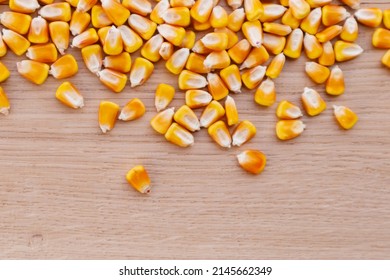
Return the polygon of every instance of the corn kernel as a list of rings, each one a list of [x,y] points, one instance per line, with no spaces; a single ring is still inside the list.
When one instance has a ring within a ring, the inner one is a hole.
[[[318,61],[321,65],[326,66],[330,66],[334,64],[335,62],[335,55],[332,44],[330,41],[328,41],[322,44],[323,50],[323,52]]]
[[[130,28],[127,26],[123,25],[118,27],[118,28],[121,33],[123,43],[124,47],[124,50],[130,53],[132,53],[138,50],[143,44],[143,42],[140,36]]]
[[[302,134],[302,133],[306,127],[302,121],[300,120],[279,120],[276,125],[276,134],[279,139],[284,141],[289,140],[290,140],[297,137]]]
[[[350,60],[355,58],[361,54],[363,53],[363,49],[358,45],[354,43],[346,42],[340,40],[335,43],[334,48],[336,61],[341,62]]]
[[[208,69],[214,70],[215,69],[221,69],[225,68],[230,65],[230,58],[228,54],[225,50],[221,51],[214,51],[209,54],[204,61],[204,66]]]
[[[158,24],[163,24],[164,22],[163,18],[162,17],[166,11],[170,8],[169,0],[161,0],[155,5],[150,15],[150,19],[154,22]]]
[[[308,16],[310,12],[311,11],[310,6],[305,0],[290,0],[289,2],[289,6],[291,10],[292,14],[296,19],[301,20]]]
[[[304,37],[304,41],[303,42],[304,48],[306,55],[309,59],[313,60],[320,57],[322,55],[323,49],[322,45],[315,36],[310,34],[306,33]]]
[[[119,26],[125,23],[129,17],[130,15],[130,11],[126,8],[118,1],[119,2],[112,0],[101,0],[102,7],[104,11],[107,16],[115,25]]]
[[[313,81],[318,84],[322,84],[326,82],[330,74],[330,70],[325,66],[322,66],[322,65],[315,62],[306,62],[305,70],[307,74],[311,79]]]
[[[344,7],[336,5],[325,5],[322,9],[322,23],[326,26],[330,26],[335,25],[339,23],[349,17],[350,15]]]
[[[95,74],[99,72],[101,70],[102,64],[102,56],[103,58],[102,48],[97,44],[93,45],[92,45],[82,48],[81,51],[82,57],[85,64],[89,71],[90,71]]]
[[[73,55],[69,54],[67,54],[58,59],[58,60],[51,65],[49,73],[55,78],[57,79],[61,79],[68,78],[74,75],[78,72],[78,65]]]
[[[286,58],[284,54],[282,53],[280,53],[273,58],[271,62],[268,66],[266,72],[266,76],[270,78],[275,79],[279,76],[285,64]]]
[[[71,20],[71,8],[69,4],[70,3],[63,2],[61,3],[55,3],[44,6],[38,11],[38,14],[44,18],[49,21],[62,21],[67,22]]]
[[[16,63],[17,67],[17,70],[21,76],[35,84],[39,85],[43,84],[46,80],[48,76],[49,72],[49,65],[39,62],[28,60],[23,60],[21,61]]]
[[[200,23],[195,20],[192,20],[193,29],[197,31],[205,31],[211,28],[211,25],[209,21],[203,22],[205,23]]]
[[[79,0],[65,0],[65,2],[68,2],[72,7],[77,8],[77,7]],[[54,0],[46,0],[42,1],[43,0],[39,1],[44,3],[44,1],[49,2],[51,2],[47,4],[50,4],[54,2]]]
[[[295,29],[299,27],[301,23],[302,20],[298,19],[293,16],[292,10],[290,7],[285,13],[282,18],[281,21],[281,23],[289,26],[293,29]]]
[[[10,103],[7,96],[4,91],[2,87],[0,87],[0,114],[7,115],[9,114],[10,108]]]
[[[127,81],[127,76],[124,74],[114,70],[108,69],[103,69],[97,73],[97,75],[102,84],[113,91],[113,92],[118,93],[122,91],[126,85]]]
[[[387,9],[383,11],[383,22],[384,26],[388,29],[390,29],[390,9]]]
[[[342,31],[343,27],[338,25],[334,25],[329,27],[316,34],[316,36],[319,42],[324,43],[328,41],[330,41],[339,35]]]
[[[243,23],[242,27],[242,31],[245,37],[253,47],[258,48],[260,48],[262,44],[263,38],[263,32],[261,24],[258,20],[254,20],[256,21],[248,21]]]
[[[236,104],[233,98],[229,96],[227,96],[225,102],[225,112],[228,125],[231,126],[236,124],[239,122],[239,118],[238,111],[236,105]]]
[[[26,55],[29,59],[45,63],[52,63],[56,61],[57,59],[57,50],[54,44],[50,43],[46,43],[48,44],[40,44],[29,47],[27,51]]]
[[[169,128],[165,134],[165,138],[170,142],[176,145],[181,147],[185,147],[192,146],[194,143],[194,139],[193,135],[184,128],[179,125],[176,123],[172,123],[172,124]]]
[[[180,46],[182,43],[186,34],[185,28],[181,27],[174,26],[167,24],[162,24],[157,27],[158,32],[169,42],[176,46]]]
[[[159,53],[162,59],[163,58],[164,60],[168,60],[172,55],[174,51],[174,45],[169,42],[163,42],[160,47]]]
[[[261,1],[257,0],[244,0],[244,8],[246,16],[246,19],[249,21],[254,21],[260,19],[264,12],[264,9],[262,4]]]
[[[266,165],[266,156],[261,152],[257,150],[246,150],[237,155],[237,159],[240,166],[245,170],[251,173],[256,175],[261,173],[264,169]]]
[[[388,50],[384,55],[381,60],[382,64],[389,68],[390,68],[390,50]]]
[[[277,20],[283,16],[287,9],[287,8],[281,5],[277,4],[270,4],[266,3],[268,4],[263,4],[263,12],[259,19],[260,21],[264,23],[268,22],[272,22],[276,20]]]
[[[226,1],[229,6],[234,10],[236,10],[240,7],[242,6],[243,2],[243,0],[228,0]],[[245,13],[244,14],[245,16]]]
[[[218,5],[212,9],[212,12],[209,19],[210,23],[213,28],[219,28],[226,27],[228,23],[228,15],[225,9],[222,7]]]
[[[239,39],[236,33],[237,32],[234,32],[228,28],[227,27],[224,27],[220,28],[216,28],[215,27],[214,32],[219,33],[225,33],[228,37],[228,42],[227,49],[229,49],[233,47],[238,41]]]
[[[340,95],[344,93],[345,89],[344,75],[341,69],[336,65],[331,71],[330,75],[326,83],[326,92],[331,95]]]
[[[219,145],[224,148],[230,148],[231,146],[232,139],[229,131],[224,121],[217,121],[208,128],[208,133],[213,140]]]
[[[230,13],[228,17],[228,23],[227,27],[234,32],[239,32],[237,31],[241,30],[242,25],[245,20],[245,13],[243,8],[239,8]]]
[[[245,143],[252,139],[256,134],[256,128],[250,121],[247,120],[241,121],[235,129],[232,135],[232,145],[235,146],[240,146]]]
[[[155,93],[155,105],[157,112],[159,112],[164,109],[170,104],[173,99],[175,95],[175,89],[172,85],[164,84],[162,83],[157,86]]]
[[[178,83],[179,87],[181,90],[194,89],[199,89],[204,87],[208,85],[206,78],[201,75],[198,74],[187,70],[183,70],[180,74],[178,79]]]
[[[200,123],[201,127],[203,127],[207,128],[214,123],[220,119],[225,115],[225,110],[223,106],[217,101],[213,99],[207,106],[202,113],[200,117]]]
[[[14,53],[19,56],[23,55],[27,50],[30,46],[30,42],[25,38],[21,35],[11,30],[6,29],[2,29],[2,39],[11,50]]]
[[[148,80],[152,73],[154,69],[154,64],[144,58],[138,57],[135,60],[134,65],[133,63],[130,74],[130,79],[131,87],[134,87],[139,86],[143,84]]]
[[[111,56],[107,56],[104,58],[103,63],[104,67],[113,70],[123,73],[128,73],[131,69],[131,65],[132,63],[130,54],[126,52],[120,53],[122,54]]]
[[[212,50],[206,47],[201,40],[197,40],[194,45],[192,49],[193,52],[199,54],[208,54],[212,52]]]
[[[186,105],[183,105],[175,112],[174,117],[175,122],[176,122],[183,127],[188,130],[192,132],[194,132],[200,130],[200,124],[198,118],[190,107]]]
[[[291,33],[292,30],[290,26],[278,23],[272,22],[267,22],[263,23],[263,31],[266,32],[276,35],[282,36],[286,36]]]
[[[23,35],[27,33],[29,29],[31,22],[32,19],[30,15],[26,15],[26,14],[9,11],[6,11],[0,14],[0,23],[5,27],[11,30]]]
[[[237,43],[231,48],[228,51],[228,53],[230,57],[235,63],[240,64],[244,61],[249,54],[252,48],[250,44],[246,39],[243,39]]]
[[[152,7],[151,3],[147,0],[123,0],[122,3],[123,6],[128,9],[132,12],[138,14],[142,16],[145,16],[151,13],[152,11]]]
[[[207,106],[211,102],[213,98],[212,97],[207,91],[201,90],[187,90],[185,94],[185,102],[187,106],[193,109],[199,108]]]
[[[303,106],[306,112],[309,116],[314,116],[318,115],[326,109],[326,104],[325,102],[319,94],[318,92],[313,89],[312,89],[305,87],[302,96],[302,100]]]
[[[356,41],[358,37],[358,24],[354,17],[352,16],[345,21],[345,22],[343,26],[342,31],[340,34],[340,38],[345,41],[352,42]]]
[[[379,28],[375,30],[375,31],[372,38],[372,42],[373,46],[377,48],[388,49],[390,48],[390,31],[386,29],[382,28]]]
[[[286,37],[276,35],[272,34],[264,33],[263,38],[263,45],[266,50],[275,55],[280,54],[284,49],[286,45]]]
[[[207,76],[208,85],[208,89],[214,100],[220,100],[224,98],[229,94],[229,90],[224,83],[219,75],[215,73],[209,73]]]
[[[156,30],[157,26],[158,25],[154,22],[142,16],[135,14],[131,14],[129,18],[128,19],[129,26],[140,36],[145,40],[149,40],[154,34]],[[164,36],[161,32],[159,33]]]
[[[238,68],[237,65],[233,64],[225,68],[220,71],[220,76],[223,81],[230,91],[232,91],[236,93],[240,93],[242,85],[241,76]]]
[[[333,1],[331,0],[306,0],[306,1],[310,6],[311,8],[315,8],[322,7],[331,3]],[[340,0],[342,1],[344,0]]]
[[[273,81],[268,78],[262,82],[257,90],[256,90],[254,98],[255,102],[260,105],[268,107],[273,105],[275,103],[276,99],[276,94],[275,85]]]
[[[58,50],[59,53],[63,55],[64,54],[66,49],[68,49],[69,46],[70,28],[68,23],[60,21],[54,21],[56,22],[52,22],[49,24],[49,28],[50,36],[52,41],[55,45]]]
[[[12,11],[29,14],[34,13],[38,8],[39,10],[40,6],[37,0],[9,0],[9,7]]]
[[[278,104],[276,111],[276,113],[277,117],[281,119],[288,120],[297,119],[303,116],[303,115],[299,107],[288,101],[284,100]]]
[[[87,30],[73,38],[72,43],[72,47],[83,48],[87,46],[91,45],[97,42],[99,39],[98,35],[95,29],[93,28],[91,28]]]
[[[101,28],[107,26],[109,26],[113,24],[113,22],[107,15],[101,5],[94,5],[91,12],[91,16],[92,26],[96,28]]]
[[[213,0],[197,0],[193,6],[191,8],[190,13],[192,18],[197,21],[201,23],[207,22],[212,12],[213,6]]]
[[[195,43],[196,36],[195,32],[191,30],[187,30],[185,34],[185,36],[180,47],[184,48],[188,48],[189,49],[193,48],[193,47]]]
[[[334,105],[333,107],[334,109],[334,115],[336,119],[339,124],[343,129],[348,130],[352,128],[357,122],[358,120],[358,116],[352,110],[347,107]]]
[[[118,119],[124,121],[130,121],[135,120],[143,116],[144,115],[146,110],[144,105],[142,101],[137,98],[133,98],[135,99],[130,100],[122,109],[119,115]]]
[[[137,165],[129,171],[126,175],[126,179],[127,181],[134,189],[143,194],[147,194],[151,192],[150,182],[151,184],[151,182],[148,174],[145,168],[141,165]]]
[[[185,7],[190,8],[195,4],[195,0],[170,0],[169,2],[171,7]],[[163,0],[160,0],[159,4],[161,1]]]
[[[302,49],[303,41],[303,34],[302,30],[298,28],[299,29],[294,29],[288,37],[284,51],[285,56],[296,59],[300,57]]]
[[[382,10],[378,8],[362,8],[355,12],[355,16],[358,22],[365,25],[369,27],[377,27],[381,24],[383,16]]]
[[[173,8],[169,8],[162,14],[162,18],[165,22],[165,23],[177,26],[186,27],[191,24],[190,23],[190,12],[188,8],[186,7],[177,7]]]
[[[228,43],[228,36],[224,33],[211,32],[211,33],[206,34],[201,40],[201,41],[204,45],[206,47],[209,49],[217,51],[221,51],[227,49]]]
[[[7,67],[0,61],[0,83],[3,82],[9,78],[10,74],[10,73]]]
[[[141,49],[141,55],[145,58],[152,62],[155,62],[159,61],[161,57],[159,52],[162,45],[164,41],[163,37],[159,34],[152,36],[146,43],[145,43]]]
[[[38,44],[43,43],[47,43],[49,40],[49,31],[47,21],[43,18],[39,16],[32,19],[28,35],[28,40],[32,43],[36,43]]]
[[[258,66],[264,63],[269,59],[269,55],[266,49],[262,46],[259,48],[253,48],[247,57],[241,65],[240,68],[240,70],[248,68],[252,68],[256,66]]]
[[[161,111],[153,117],[150,123],[153,129],[157,132],[161,134],[165,134],[167,132],[173,121],[174,112],[174,108],[169,108],[162,111]]]
[[[359,9],[360,7],[360,1],[362,0],[341,0],[341,2],[349,6],[350,8],[355,9]]]
[[[322,15],[322,11],[321,8],[316,8],[312,10],[308,16],[303,19],[300,25],[300,28],[305,32],[314,35],[317,33],[319,28],[321,24]]]
[[[205,74],[210,72],[210,69],[206,67],[205,68],[204,62],[206,58],[204,55],[202,55],[195,53],[190,53],[186,65],[186,69],[199,74]]]
[[[98,116],[98,120],[100,128],[103,133],[105,133],[113,129],[115,125],[120,108],[116,103],[108,101],[101,101],[100,103]]]
[[[84,99],[83,97],[75,86],[69,82],[63,82],[57,89],[56,93],[56,97],[60,102],[69,107],[75,109],[82,108],[84,105]]]
[[[188,59],[190,52],[190,50],[186,48],[182,48],[173,53],[173,54],[167,61],[165,65],[168,71],[169,71],[174,74],[178,75],[184,68]]]
[[[243,72],[241,77],[242,81],[247,88],[249,89],[253,89],[257,87],[261,82],[265,76],[266,70],[267,67],[263,66],[256,66],[256,67],[249,69]]]

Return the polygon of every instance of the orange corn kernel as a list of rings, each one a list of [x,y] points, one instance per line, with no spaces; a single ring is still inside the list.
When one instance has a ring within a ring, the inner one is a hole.
[[[313,81],[318,84],[322,84],[326,82],[330,74],[330,70],[325,66],[322,66],[322,65],[315,62],[306,62],[305,70],[307,74],[311,79]]]
[[[138,14],[142,16],[145,16],[151,13],[152,11],[152,7],[151,3],[147,0],[123,0],[121,4],[132,12]]]
[[[84,99],[83,97],[75,86],[69,82],[63,82],[57,89],[56,93],[56,97],[60,102],[69,107],[75,109],[82,108],[84,105]]]
[[[303,43],[305,52],[307,57],[312,60],[319,58],[322,55],[323,49],[322,45],[315,36],[310,34],[306,33],[304,37],[304,39]]]
[[[180,126],[180,125],[176,123],[172,123],[172,124],[169,128],[165,134],[165,138],[171,143],[181,147],[188,147],[193,145],[194,143],[194,138],[192,134],[184,128]]]
[[[147,172],[145,168],[141,165],[137,165],[129,171],[126,175],[126,179],[127,181],[134,189],[143,194],[147,194],[151,192],[151,188],[150,185],[151,181]]]
[[[0,14],[0,23],[5,27],[18,33],[23,35],[27,33],[29,29],[32,19],[30,15],[26,15],[26,14],[9,11],[6,11]]]
[[[205,74],[210,72],[210,69],[205,66],[204,63],[206,57],[203,55],[195,53],[194,53],[193,52],[189,54],[186,65],[186,69],[199,74]]]
[[[328,41],[330,41],[338,36],[342,31],[343,27],[338,25],[334,25],[329,27],[328,27],[320,32],[317,33],[316,36],[319,42],[324,43]]]
[[[344,93],[345,89],[344,75],[341,69],[336,65],[331,71],[330,75],[326,83],[326,92],[331,95],[340,95]]]
[[[264,66],[256,66],[256,67],[249,69],[243,72],[241,76],[242,81],[247,88],[249,89],[253,89],[257,87],[262,81],[265,76],[266,71],[266,67]]]
[[[378,8],[362,8],[355,12],[354,16],[355,16],[358,22],[369,27],[377,27],[381,24],[383,16],[382,10]]]
[[[201,40],[205,47],[211,50],[217,51],[221,51],[227,49],[228,43],[228,36],[224,33],[211,32],[211,33],[206,34]]]
[[[88,12],[96,3],[97,5],[98,0],[79,0],[77,4],[76,10],[80,12]]]
[[[63,55],[68,48],[69,47],[70,33],[70,28],[68,22],[56,21],[55,22],[51,22],[49,25],[49,29],[50,35],[52,41],[58,49],[59,53]]]
[[[248,21],[243,23],[242,27],[242,31],[245,37],[248,41],[253,47],[257,48],[261,47],[263,39],[262,40],[263,34],[262,26],[260,22],[261,21],[256,20],[254,21]]]
[[[195,89],[199,89],[204,87],[208,85],[206,78],[201,75],[198,74],[187,70],[183,70],[180,74],[178,80],[178,84],[180,89],[182,90]]]
[[[256,128],[253,124],[253,123],[247,120],[243,120],[245,121],[240,122],[236,128],[235,129],[232,135],[232,145],[235,146],[240,146],[245,143],[249,141],[251,139],[256,135]]]
[[[7,67],[0,61],[0,83],[3,82],[9,78],[10,74],[10,73]]]
[[[11,30],[6,29],[2,29],[2,38],[3,40],[11,51],[17,55],[20,56],[24,54],[30,46],[31,45],[29,41],[26,38],[19,34]]]
[[[103,133],[105,133],[113,129],[115,125],[120,108],[116,103],[108,101],[101,101],[100,103],[98,115],[98,120],[100,128]]]
[[[195,2],[195,3],[191,8],[190,13],[192,18],[197,21],[201,23],[207,22],[212,12],[213,6],[213,0],[199,0]]]
[[[284,54],[282,53],[280,53],[273,58],[271,62],[268,66],[266,72],[266,76],[270,78],[275,79],[279,76],[282,71],[285,64],[286,58]]]
[[[219,28],[226,27],[228,23],[228,15],[225,9],[221,6],[217,5],[212,10],[212,12],[209,19],[210,23],[213,28]]]
[[[90,45],[95,44],[99,39],[98,35],[95,29],[93,28],[91,28],[87,30],[73,38],[72,43],[72,47],[83,48]]]
[[[138,50],[143,45],[143,41],[141,37],[135,32],[132,29],[125,25],[123,25],[118,27],[118,29],[121,33],[122,39],[124,46],[124,50],[130,53],[132,53]]]
[[[298,28],[293,30],[288,37],[286,45],[283,52],[284,52],[285,56],[295,59],[300,57],[302,49],[303,43],[303,35],[304,37],[302,30]]]
[[[213,99],[218,101],[224,98],[229,94],[229,90],[219,75],[215,73],[209,73],[207,76],[208,85],[208,89]]]
[[[165,23],[177,26],[187,27],[190,23],[191,22],[190,17],[190,12],[188,8],[186,7],[175,7],[173,8],[169,8],[162,13],[162,18]]]
[[[383,56],[381,60],[382,64],[387,67],[390,68],[390,50],[388,50]]]
[[[28,40],[32,43],[40,44],[43,43],[47,43],[49,40],[49,30],[47,21],[43,18],[39,16],[32,19],[28,35]]]
[[[97,73],[97,75],[102,84],[113,91],[113,92],[118,93],[122,91],[126,85],[127,81],[127,75],[124,74],[114,70],[108,69],[103,69]]]
[[[186,48],[181,48],[172,54],[172,56],[166,61],[165,66],[169,72],[173,73],[173,74],[177,75],[182,72],[187,62],[190,52],[190,50]]]
[[[332,44],[330,41],[328,41],[322,44],[323,48],[323,52],[321,56],[319,57],[318,61],[321,65],[325,66],[329,66],[334,65],[335,61],[335,55]]]
[[[358,24],[354,17],[352,16],[345,21],[342,30],[340,34],[340,38],[345,41],[352,42],[356,41],[358,37]]]
[[[49,72],[49,65],[39,62],[28,60],[23,60],[21,61],[16,63],[17,65],[17,70],[21,76],[35,84],[39,85],[43,84],[46,80],[48,76]]]
[[[58,60],[51,65],[49,73],[55,78],[57,79],[61,79],[68,78],[74,75],[78,72],[78,65],[73,55],[69,54],[67,54],[58,59]]]
[[[233,32],[233,31],[226,27],[221,27],[223,28],[216,28],[215,27],[214,32],[219,33],[223,33],[227,35],[228,37],[228,42],[227,49],[229,49],[233,47],[239,40],[238,36],[237,36],[236,32]]]
[[[341,0],[341,2],[347,5],[351,8],[354,9],[358,9],[360,8],[360,4],[361,0]]]
[[[174,108],[169,108],[162,111],[161,111],[154,116],[150,122],[151,125],[153,129],[157,132],[161,134],[165,134],[167,132],[173,121],[174,112]]]
[[[234,32],[239,32],[237,31],[241,30],[242,25],[245,20],[245,13],[243,8],[238,8],[240,9],[236,9],[228,15],[228,23],[227,27]]]
[[[227,96],[225,102],[225,111],[227,122],[228,125],[231,126],[236,124],[239,122],[239,118],[238,111],[236,105],[236,104],[233,98],[229,96]]]
[[[213,140],[220,146],[224,148],[230,148],[231,146],[232,139],[229,131],[225,123],[225,122],[220,120],[216,122],[208,127],[208,133]]]
[[[335,55],[336,61],[341,62],[350,60],[355,58],[362,54],[364,50],[358,45],[354,43],[346,42],[340,40],[335,43],[334,48]]]
[[[386,29],[382,28],[379,28],[375,30],[375,31],[372,38],[372,43],[374,47],[384,49],[389,49],[390,47],[390,31]]]
[[[65,2],[60,2],[62,3],[55,3],[44,6],[38,11],[38,14],[44,18],[49,21],[60,21],[69,22],[71,19],[71,9],[70,4]]]
[[[252,49],[249,54],[241,65],[240,68],[240,70],[248,68],[253,68],[253,67],[261,65],[267,61],[268,61],[269,57],[269,55],[266,49],[262,46],[259,48],[252,48]]]
[[[217,69],[221,69],[225,68],[230,65],[230,58],[228,54],[225,50],[221,51],[214,51],[207,55],[206,59],[204,60],[204,64],[205,68],[213,70]]]
[[[81,50],[81,54],[84,62],[89,71],[90,71],[95,74],[97,74],[101,69],[103,61],[103,52],[101,46],[97,44],[95,44],[82,48]]]
[[[186,105],[183,105],[175,112],[174,117],[175,122],[176,122],[183,127],[188,130],[192,132],[194,132],[200,130],[200,124],[198,119],[196,115],[190,107]]]
[[[289,2],[289,6],[291,10],[292,14],[296,19],[301,20],[308,16],[310,12],[311,11],[310,6],[305,0],[290,0]]]
[[[335,25],[343,21],[350,16],[350,12],[349,14],[346,9],[342,6],[336,5],[325,5],[322,9],[322,23],[326,26],[330,26]]]
[[[73,36],[76,36],[80,34],[86,30],[91,20],[91,16],[87,13],[83,13],[75,11],[74,10],[70,23],[70,30]]]
[[[9,6],[10,10],[17,12],[29,14],[34,13],[38,8],[39,10],[40,6],[37,0],[9,0]]]
[[[220,119],[225,115],[225,110],[223,106],[217,101],[213,99],[207,106],[202,113],[200,119],[200,123],[201,127],[203,127],[207,128],[214,123]]]
[[[292,30],[290,26],[278,23],[272,22],[266,22],[264,23],[263,24],[263,31],[269,33],[280,36],[286,36],[291,33]]]
[[[133,98],[135,99],[130,100],[122,109],[119,115],[118,119],[124,121],[130,121],[135,120],[143,116],[144,115],[146,110],[144,105],[142,101],[137,98]]]
[[[254,21],[260,19],[261,16],[263,15],[264,11],[263,5],[260,0],[244,0],[244,11],[245,9],[246,19],[249,21]]]
[[[201,90],[187,90],[185,94],[185,101],[186,105],[193,109],[199,108],[207,106],[211,102],[213,98],[212,97],[207,91]]]
[[[29,47],[26,53],[26,55],[29,59],[45,63],[54,63],[57,59],[57,50],[54,44],[52,43],[49,43],[45,44],[40,44]]]
[[[264,33],[263,38],[263,45],[266,50],[271,53],[275,55],[280,54],[284,50],[286,43],[286,37],[276,35],[272,34]]]
[[[300,25],[300,28],[305,32],[314,35],[317,33],[319,28],[321,24],[322,15],[322,11],[321,8],[314,8],[307,17],[303,19]]]
[[[276,99],[276,94],[275,85],[273,81],[268,78],[262,82],[257,90],[256,90],[254,98],[255,102],[260,105],[270,107],[268,106],[272,106],[275,103]]]
[[[169,0],[160,0],[154,7],[150,15],[150,19],[154,22],[158,24],[163,24],[164,22],[163,18],[162,17],[165,11],[167,11],[170,7]]]
[[[117,55],[110,56],[106,56],[103,62],[104,67],[113,70],[123,73],[128,73],[131,69],[131,65],[132,63],[130,54],[126,52],[122,52],[121,54]]]
[[[10,103],[7,96],[4,91],[2,87],[0,87],[0,114],[7,115],[9,114],[10,108]]]
[[[293,139],[301,135],[306,127],[304,123],[300,120],[279,120],[276,125],[276,134],[279,139],[284,141]]]
[[[131,69],[130,75],[130,79],[131,87],[134,87],[139,86],[145,83],[149,78],[153,72],[154,70],[154,64],[147,60],[143,58],[139,57],[137,57],[134,62]]]
[[[162,24],[157,27],[158,32],[169,42],[176,46],[180,46],[182,43],[186,34],[185,28],[181,27],[174,26],[167,24]]]
[[[159,111],[166,109],[173,99],[175,95],[175,89],[173,86],[166,84],[162,83],[157,86],[155,93],[155,106],[158,113]]]
[[[191,30],[187,30],[185,34],[185,36],[180,47],[185,48],[192,49],[195,43],[196,36],[195,32]]]
[[[293,29],[295,29],[299,27],[302,21],[303,20],[295,18],[292,12],[292,10],[290,7],[285,13],[282,18],[281,21],[281,23],[289,26]]]
[[[251,173],[256,175],[261,173],[264,169],[266,165],[266,157],[261,151],[255,150],[246,150],[237,155],[237,159],[240,166],[245,170]]]
[[[174,45],[169,42],[163,42],[160,47],[159,53],[162,59],[167,60],[170,58],[174,51]]]
[[[243,39],[237,43],[231,48],[228,51],[228,53],[230,57],[235,63],[240,64],[246,59],[250,52],[252,48],[250,44],[246,39]]]
[[[94,5],[91,12],[91,18],[92,26],[96,28],[101,28],[107,26],[109,26],[113,24],[113,22],[107,15],[101,5]]]
[[[156,30],[157,26],[158,25],[154,22],[140,15],[135,14],[131,14],[129,18],[128,19],[129,26],[140,36],[145,40],[149,40],[154,34]],[[160,34],[164,36],[164,35],[160,33]]]
[[[231,65],[225,68],[220,71],[220,76],[222,80],[230,91],[232,91],[236,93],[240,93],[241,91],[242,84],[241,77],[238,67],[234,64]]]
[[[300,108],[289,101],[283,100],[278,105],[276,112],[277,117],[281,119],[288,120],[297,119],[303,116],[303,115]]]
[[[334,109],[334,115],[338,123],[343,129],[348,130],[352,128],[357,122],[358,120],[358,116],[352,110],[347,107],[334,105],[333,107]]]
[[[312,89],[305,87],[302,96],[302,100],[303,106],[306,112],[309,116],[314,116],[318,115],[326,109],[326,104],[325,102],[319,94],[318,92],[313,89]]]

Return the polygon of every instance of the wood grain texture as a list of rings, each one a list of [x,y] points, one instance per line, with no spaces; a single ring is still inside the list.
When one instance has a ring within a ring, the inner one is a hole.
[[[244,147],[222,150],[211,141],[205,130],[196,133],[194,147],[184,150],[167,143],[163,137],[155,133],[148,123],[154,114],[154,91],[158,83],[169,81],[176,86],[176,77],[167,73],[162,62],[156,64],[156,71],[146,85],[133,89],[128,86],[122,94],[114,94],[104,88],[94,76],[87,71],[77,51],[69,51],[77,56],[80,68],[79,74],[70,79],[86,97],[86,107],[77,111],[66,108],[55,99],[54,94],[61,81],[51,78],[42,86],[31,85],[17,74],[15,62],[21,59],[9,53],[2,60],[12,72],[11,78],[2,84],[12,103],[12,113],[6,117],[0,116],[0,258],[7,259],[294,259],[390,259],[390,167],[389,70],[381,66],[380,59],[385,51],[371,48],[370,40],[373,30],[361,27],[359,41],[365,52],[360,58],[340,65],[346,75],[347,92],[336,99],[325,95],[323,87],[312,84],[304,73],[305,57],[287,63],[285,70],[276,81],[279,101],[285,99],[298,103],[304,86],[311,86],[318,90],[328,102],[328,110],[315,118],[303,117],[308,129],[298,138],[288,142],[277,141],[274,133],[276,105],[266,109],[255,105],[252,91],[234,95],[242,119],[251,120],[258,128],[258,135]],[[118,122],[114,130],[104,136],[97,126],[97,111],[100,100],[113,100],[122,106],[133,97],[140,97],[147,106],[147,113],[142,119],[127,123]],[[268,155],[268,164],[261,176],[251,176],[238,167],[235,155],[248,148],[260,149]],[[136,164],[145,164],[152,178],[153,192],[148,196],[138,195],[125,181],[125,173]],[[334,121],[331,108],[334,103],[349,106],[358,113],[360,120],[352,131],[342,131]],[[177,107],[183,103],[183,93],[177,92],[173,105]],[[389,1],[375,1],[375,6],[390,8]]]

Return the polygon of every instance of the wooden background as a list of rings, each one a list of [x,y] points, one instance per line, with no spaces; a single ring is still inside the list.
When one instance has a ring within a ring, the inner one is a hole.
[[[241,118],[251,120],[258,128],[257,136],[243,147],[224,150],[211,141],[205,129],[195,134],[195,146],[185,150],[168,143],[150,127],[149,122],[154,115],[154,91],[158,83],[169,82],[177,86],[176,77],[167,73],[162,62],[156,64],[156,71],[146,85],[133,89],[128,85],[123,93],[115,94],[106,89],[84,66],[77,51],[69,51],[76,54],[80,68],[79,74],[70,79],[85,96],[86,107],[81,110],[72,110],[61,105],[54,97],[56,88],[63,82],[51,78],[42,86],[35,86],[17,75],[15,62],[25,58],[8,54],[2,60],[13,74],[2,86],[12,102],[11,115],[0,118],[0,258],[11,259],[231,259],[369,259],[390,258],[390,91],[390,72],[379,63],[384,50],[374,50],[370,43],[373,30],[361,27],[358,43],[366,50],[358,59],[338,65],[345,71],[347,91],[336,99],[323,94],[329,108],[318,117],[302,117],[308,128],[298,139],[287,142],[278,141],[274,134],[276,104],[270,108],[259,107],[253,101],[253,91],[234,95]],[[143,118],[133,122],[118,122],[114,130],[106,135],[101,133],[97,123],[97,111],[100,100],[112,100],[123,106],[130,98],[140,97],[146,103],[147,113]],[[303,58],[288,62],[283,73],[276,81],[279,100],[286,99],[300,104],[300,95],[306,85],[325,93],[322,86],[316,86],[305,76]],[[235,156],[244,149],[260,149],[268,155],[268,164],[261,176],[252,176],[238,167]],[[125,173],[136,164],[144,164],[151,175],[153,190],[149,196],[139,195],[125,181]],[[352,131],[342,131],[332,117],[332,104],[347,105],[358,113],[360,120]],[[389,1],[366,2],[362,7],[373,6],[390,9]],[[173,105],[177,107],[183,103],[183,93],[178,90]]]

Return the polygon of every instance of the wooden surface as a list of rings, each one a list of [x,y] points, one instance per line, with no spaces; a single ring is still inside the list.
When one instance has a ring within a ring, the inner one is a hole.
[[[318,117],[302,117],[308,128],[296,141],[278,142],[274,133],[276,104],[270,108],[262,108],[253,103],[253,91],[234,95],[241,118],[251,120],[259,130],[257,136],[243,147],[224,150],[211,141],[205,129],[195,134],[195,146],[185,150],[168,143],[150,127],[149,122],[155,112],[153,105],[155,88],[160,81],[177,84],[175,76],[166,73],[162,62],[157,64],[155,73],[146,85],[132,90],[128,85],[122,94],[114,94],[104,88],[95,77],[86,70],[77,52],[80,70],[78,75],[70,79],[85,96],[86,107],[81,110],[67,109],[55,99],[54,94],[61,81],[51,78],[42,86],[35,86],[21,78],[16,72],[15,62],[22,59],[9,54],[1,60],[12,70],[12,77],[2,84],[12,103],[12,111],[8,117],[0,116],[0,258],[59,259],[191,259],[369,259],[390,258],[390,129],[389,104],[390,72],[379,64],[384,50],[374,50],[369,43],[373,29],[361,27],[359,42],[366,52],[355,61],[339,64],[345,73],[347,90],[344,95],[334,98],[325,95],[323,87],[314,85],[306,76],[303,69],[306,58],[288,62],[284,72],[276,82],[279,100],[287,99],[298,103],[304,86],[316,87],[328,103],[328,109]],[[106,135],[101,133],[97,123],[97,111],[100,100],[113,100],[122,106],[133,97],[142,98],[148,110],[142,119],[129,123],[118,122],[114,130]],[[235,157],[241,150],[253,148],[263,150],[268,155],[268,164],[261,176],[251,176],[238,167]],[[149,197],[136,193],[125,181],[125,173],[136,164],[144,164],[151,175],[153,190]],[[331,108],[334,103],[349,106],[358,113],[360,120],[352,131],[343,131],[336,125]],[[177,92],[173,105],[177,107],[183,103],[183,93]],[[390,8],[386,1],[375,1],[375,7]]]

